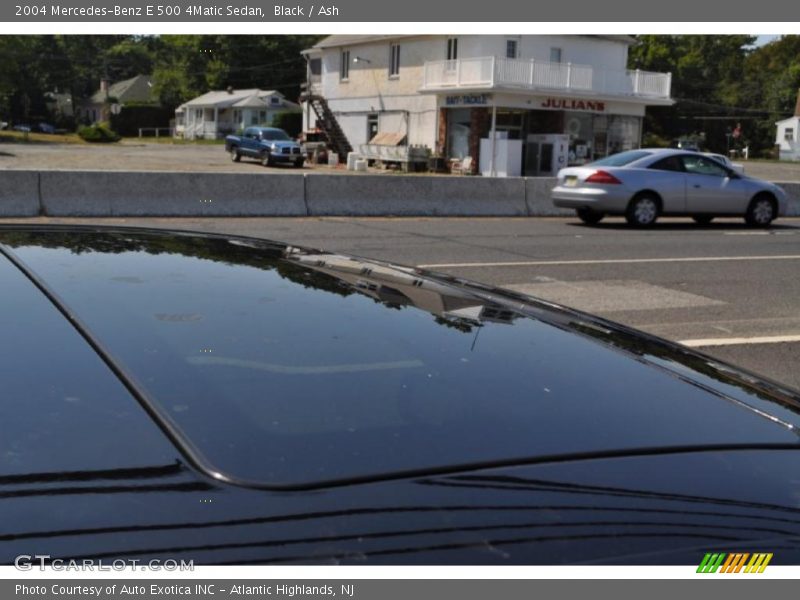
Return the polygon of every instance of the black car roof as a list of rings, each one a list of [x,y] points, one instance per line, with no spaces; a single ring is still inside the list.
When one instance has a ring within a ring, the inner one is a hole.
[[[306,488],[414,474],[578,456],[701,447],[796,445],[797,403],[792,393],[721,369],[705,358],[578,314],[405,268],[245,238],[120,229],[0,229],[0,243],[20,271],[3,262],[3,286],[26,275],[66,314],[106,363],[94,364],[98,375],[112,371],[188,457],[209,474],[232,483],[272,488]],[[14,389],[31,430],[39,395],[17,385]],[[28,298],[5,293],[5,310],[30,321]],[[66,376],[63,369],[45,369],[39,376],[51,386]],[[24,368],[4,375],[12,381],[26,376]],[[145,410],[126,412],[133,421],[143,418]],[[94,380],[95,374],[84,371],[77,379]],[[6,339],[10,325],[3,323],[0,332]]]

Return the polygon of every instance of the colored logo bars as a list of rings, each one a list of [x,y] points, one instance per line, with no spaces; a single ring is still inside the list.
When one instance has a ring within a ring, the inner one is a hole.
[[[733,553],[729,554],[723,553],[706,553],[703,559],[697,569],[696,573],[716,573],[719,569],[719,573],[763,573],[773,556],[773,553]]]

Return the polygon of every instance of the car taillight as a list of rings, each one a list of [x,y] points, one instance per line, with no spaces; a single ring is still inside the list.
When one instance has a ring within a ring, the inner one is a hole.
[[[621,181],[611,174],[605,171],[599,170],[594,173],[585,179],[585,183],[612,184],[621,184]]]

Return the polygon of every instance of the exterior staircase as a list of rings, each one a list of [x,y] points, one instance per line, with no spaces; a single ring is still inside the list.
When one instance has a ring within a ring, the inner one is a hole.
[[[304,94],[299,100],[309,102],[315,113],[317,118],[316,123],[318,128],[322,130],[326,135],[332,149],[338,154],[340,162],[347,160],[347,154],[353,150],[350,144],[342,130],[335,116],[328,105],[326,99],[322,96],[311,94]]]

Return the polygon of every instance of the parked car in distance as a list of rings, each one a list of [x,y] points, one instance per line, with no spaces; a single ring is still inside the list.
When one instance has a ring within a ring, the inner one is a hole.
[[[34,130],[35,131],[46,134],[51,134],[51,135],[56,133],[56,129],[53,125],[44,122],[40,122],[35,125]]]
[[[302,167],[305,161],[300,145],[289,137],[285,131],[279,128],[261,127],[247,127],[241,136],[235,135],[228,135],[225,139],[225,147],[230,156],[232,161],[237,162],[243,157],[258,159],[264,166],[271,166],[287,162],[297,168]]]
[[[31,132],[32,130],[31,126],[30,126],[26,124],[17,124],[13,126],[12,125],[12,130],[15,131],[27,133]]]
[[[734,163],[726,156],[722,154],[712,153],[703,153],[703,155],[715,159],[726,167],[735,171],[740,174],[744,174],[744,165],[740,163]]]
[[[783,189],[773,183],[744,175],[714,159],[697,152],[673,149],[640,149],[618,153],[580,167],[569,167],[558,171],[557,184],[550,194],[555,206],[575,209],[579,218],[587,224],[597,223],[607,215],[623,215],[631,225],[642,227],[653,225],[660,216],[690,216],[700,224],[707,224],[716,216],[743,216],[748,225],[766,227],[776,218],[786,214],[787,198]]]
[[[684,139],[679,139],[673,143],[672,147],[684,150],[690,151],[694,151],[699,152],[700,148],[697,141]]]
[[[0,340],[0,376],[0,565],[11,565],[19,555],[45,555],[63,560],[180,559],[202,564],[464,564],[655,564],[698,565],[706,552],[774,552],[773,564],[800,564],[800,443],[800,393],[672,342],[594,316],[506,290],[416,268],[245,237],[148,229],[0,224],[0,313]]]
[[[9,123],[4,121],[0,121],[0,130],[4,130],[8,127]]]

